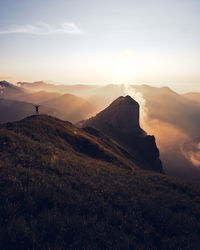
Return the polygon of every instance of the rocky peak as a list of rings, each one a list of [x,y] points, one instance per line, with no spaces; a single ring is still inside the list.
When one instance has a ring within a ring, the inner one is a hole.
[[[94,117],[88,120],[88,123],[92,122],[94,124],[95,122],[95,127],[100,128],[105,125],[105,126],[120,132],[127,133],[133,132],[138,133],[141,129],[139,125],[139,104],[129,96],[121,96],[114,101],[105,109]]]
[[[14,89],[18,89],[18,87],[4,80],[2,81],[0,81],[0,84],[1,88],[5,88]]]
[[[0,81],[0,86],[3,87],[10,87],[11,85],[11,84],[4,80],[5,81]]]
[[[132,98],[128,95],[126,96],[121,96],[119,97],[110,104],[110,107],[117,105],[134,105],[139,106],[139,104]]]
[[[139,123],[139,104],[133,99],[129,96],[121,96],[114,101],[105,109],[99,113],[95,116],[81,123],[82,127],[92,127],[97,129],[105,133],[127,148],[129,152],[134,154],[138,158],[141,163],[141,166],[146,169],[150,169],[155,171],[162,172],[162,165],[159,159],[159,151],[156,145],[154,136],[150,136],[146,134],[146,132],[141,129]]]

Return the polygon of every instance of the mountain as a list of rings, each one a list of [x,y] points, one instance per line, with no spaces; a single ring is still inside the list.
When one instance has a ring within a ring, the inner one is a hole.
[[[72,122],[76,122],[80,120],[88,117],[94,110],[92,105],[85,101],[81,98],[75,96],[69,95],[60,96],[60,98],[56,98],[48,101],[41,104],[39,108],[39,113],[44,114],[51,115],[64,120],[68,120]],[[0,123],[11,122],[19,120],[36,113],[35,112],[34,104],[26,102],[7,99],[0,99]],[[35,96],[30,100],[37,104],[36,100],[39,96]]]
[[[100,86],[92,85],[57,85],[49,84],[42,82],[37,82],[33,83],[19,83],[27,89],[38,90],[43,90],[54,91],[62,93],[74,94],[75,95],[83,98],[91,103],[95,106],[97,113],[104,109],[113,101],[118,97],[124,95],[128,95],[139,100],[138,95],[141,96],[146,104],[148,116],[149,119],[157,119],[163,122],[171,124],[184,132],[190,133],[190,135],[195,136],[198,131],[200,122],[199,117],[200,104],[195,100],[189,99],[187,96],[179,94],[167,87],[153,87],[149,85],[138,85],[112,84]]]
[[[184,97],[185,97],[191,100],[198,102],[200,102],[200,93],[198,92],[190,92],[185,94],[184,93]]]
[[[145,84],[141,85],[110,84],[101,86],[91,85],[58,85],[50,84],[42,82],[37,82],[33,83],[20,83],[18,84],[26,89],[31,89],[35,91],[42,90],[54,91],[62,93],[74,94],[83,98],[94,104],[99,113],[99,111],[105,108],[114,100],[119,96],[128,94],[134,98],[138,93],[141,94],[144,99],[145,100],[148,112],[148,117],[151,119],[158,119],[168,123],[172,124],[184,132],[190,132],[193,136],[198,130],[200,122],[198,118],[199,117],[200,107],[199,103],[197,103],[198,99],[198,93],[190,93],[183,95],[177,93],[167,87],[154,87]]]
[[[65,94],[49,100],[41,103],[42,105],[59,110],[60,113],[62,113],[62,117],[58,117],[64,120],[68,120],[72,122],[78,122],[79,120],[88,118],[90,115],[94,114],[96,109],[95,108],[92,104],[85,100],[81,98],[74,95],[69,94]]]
[[[124,94],[124,84],[120,84],[118,85],[114,84],[104,85],[103,86],[99,85],[95,85],[77,84],[72,85],[66,84],[68,85],[61,85],[63,84],[58,85],[47,83],[42,81],[38,81],[36,82],[31,83],[25,82],[18,82],[18,86],[19,86],[26,90],[37,91],[42,91],[57,92],[65,94],[72,94],[83,98],[92,103],[98,110],[99,111],[104,108],[112,101],[118,97]]]
[[[0,81],[0,98],[11,99],[13,99],[21,95],[26,93],[26,91],[6,81]]]
[[[129,96],[124,97],[122,96],[115,100],[104,110],[99,113],[95,116],[84,122],[85,125],[92,125],[95,127],[97,127],[106,132],[107,130],[110,131],[116,130],[116,132],[131,133],[133,130],[134,134],[138,134],[143,133],[140,127],[139,122],[139,104]]]
[[[25,82],[18,82],[17,85],[25,89],[33,91],[41,91],[58,92],[64,94],[66,93],[75,95],[79,96],[83,98],[87,98],[89,96],[94,94],[94,92],[98,91],[101,87],[97,85],[93,85],[77,84],[72,85],[66,84],[68,85],[56,84],[58,85],[47,83],[42,81],[39,81],[31,83]]]
[[[47,114],[52,115],[64,120],[68,120],[72,122],[77,122],[82,119],[86,119],[87,118],[96,112],[95,106],[90,103],[82,98],[74,95],[68,94],[61,95],[60,93],[54,92],[41,91],[37,92],[30,92],[30,90],[26,90],[23,88],[23,84],[18,84],[19,87],[5,81],[1,81],[0,84],[0,122],[10,122],[22,119],[34,113],[34,108],[32,104],[37,104],[41,105],[40,110],[41,114]]]
[[[129,96],[125,97],[121,96],[114,101],[105,109],[99,113],[95,116],[85,121],[80,122],[79,125],[83,127],[92,127],[99,130],[104,133],[113,138],[125,147],[126,147],[129,152],[134,155],[137,155],[139,165],[144,168],[162,172],[162,165],[159,159],[159,151],[156,145],[154,136],[150,136],[145,133],[140,127],[139,122],[139,104]]]
[[[27,93],[23,95],[20,95],[17,99],[18,101],[22,101],[31,103],[36,104],[41,104],[43,102],[47,101],[51,99],[57,98],[57,97],[61,96],[61,94],[56,92],[38,91],[40,92]]]
[[[132,85],[132,88],[137,92],[142,93],[144,99],[145,99],[148,112],[149,119],[156,119],[171,124],[181,131],[190,135],[191,136],[195,136],[198,134],[200,122],[200,104],[194,101],[189,99],[183,95],[178,94],[167,87],[157,88],[146,85]]]
[[[12,100],[0,99],[0,123],[12,122],[15,121],[20,120],[35,113],[35,109],[33,105],[34,104],[29,103]],[[60,114],[59,113],[57,110],[43,106],[40,106],[39,110],[41,114],[50,114],[55,116]]]
[[[54,92],[41,91],[37,92],[30,92],[30,90],[27,90],[23,88],[18,84],[18,86],[16,86],[8,82],[4,81],[0,81],[0,98],[8,99],[13,100],[38,104],[57,97],[61,95],[60,93]]]
[[[56,91],[63,93],[74,94],[78,96],[83,98],[93,104],[98,112],[105,108],[114,100],[119,96],[128,94],[134,98],[139,96],[137,94],[141,95],[145,102],[149,119],[156,119],[162,121],[162,122],[171,124],[184,133],[189,133],[189,136],[194,136],[198,133],[200,122],[200,103],[197,102],[198,98],[198,94],[195,94],[196,97],[194,99],[194,94],[182,95],[179,94],[167,87],[153,87],[145,84],[141,85],[130,85],[118,84],[120,85],[111,84],[103,86],[89,85],[57,85],[49,84],[42,82],[37,82],[33,83],[19,83],[27,89],[41,90]]]
[[[7,249],[139,249],[198,249],[200,242],[199,236],[200,226],[200,189],[196,187],[158,173],[139,169],[136,164],[129,160],[129,154],[115,141],[96,130],[91,128],[79,129],[71,124],[48,116],[40,115],[29,117],[22,121],[0,125],[0,193],[0,209],[1,213],[0,228],[0,249]]]

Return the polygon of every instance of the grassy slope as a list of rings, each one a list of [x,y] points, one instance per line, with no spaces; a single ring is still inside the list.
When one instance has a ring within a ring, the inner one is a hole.
[[[198,249],[200,242],[199,236],[200,230],[200,189],[164,175],[147,171],[140,170],[129,160],[124,157],[125,152],[114,141],[91,129],[90,134],[76,128],[69,123],[45,116],[39,116],[29,118],[19,122],[0,126],[0,187],[1,191],[0,212],[1,216],[0,239],[0,249],[65,249],[69,248],[78,249]]]

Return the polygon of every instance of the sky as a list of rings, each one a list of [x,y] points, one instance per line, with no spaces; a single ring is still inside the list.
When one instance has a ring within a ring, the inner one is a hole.
[[[149,84],[157,86],[168,86],[180,92],[200,91],[200,0],[100,0],[11,0],[0,0],[0,80],[5,79],[11,82],[26,81],[32,82],[41,80],[54,83],[71,84],[96,84],[119,83]]]

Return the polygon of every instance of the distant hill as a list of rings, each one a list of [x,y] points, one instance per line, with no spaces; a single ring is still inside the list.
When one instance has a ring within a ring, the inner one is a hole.
[[[35,114],[35,110],[34,106],[30,103],[17,101],[13,100],[0,99],[0,123],[12,122],[26,118],[28,116]],[[50,114],[55,116],[59,116],[60,115],[58,111],[54,109],[49,108],[44,106],[40,106],[39,110],[41,114]]]
[[[40,92],[29,93],[23,94],[25,95],[20,95],[17,99],[17,100],[22,101],[29,102],[35,104],[42,104],[40,103],[45,102],[51,99],[57,98],[58,97],[62,95],[60,94],[55,92],[39,91]]]
[[[0,81],[0,98],[10,99],[14,99],[21,95],[25,94],[27,92],[21,88],[14,85],[6,81]]]
[[[68,94],[63,95],[57,92],[37,91],[39,92],[30,92],[30,90],[25,90],[22,84],[18,87],[8,82],[2,81],[0,84],[0,111],[3,111],[0,114],[0,122],[16,121],[17,120],[22,119],[34,113],[34,109],[32,105],[33,104],[41,105],[40,110],[41,114],[47,114],[52,115],[64,120],[68,120],[71,122],[77,122],[82,119],[85,119],[94,114],[95,114],[96,110],[95,106],[90,103],[82,98],[74,95]]]
[[[60,113],[62,113],[62,116],[58,118],[62,118],[64,120],[68,120],[72,122],[78,122],[79,120],[87,118],[94,114],[96,109],[95,108],[92,104],[85,100],[81,98],[74,95],[69,94],[65,94],[49,100],[41,103],[42,105],[59,110]]]
[[[141,128],[139,124],[139,104],[129,96],[125,97],[121,96],[114,101],[105,109],[99,113],[95,116],[78,124],[83,127],[91,126],[105,133],[109,136],[113,138],[125,147],[131,152],[138,157],[141,161],[140,166],[141,164],[143,168],[152,170],[162,172],[162,165],[159,159],[159,152],[156,145],[154,136],[148,136]]]
[[[184,97],[187,97],[189,99],[200,103],[200,93],[198,92],[191,92],[184,94]]]
[[[100,88],[100,86],[96,85],[77,84],[73,85],[67,84],[66,85],[62,84],[56,84],[58,85],[47,83],[42,81],[39,81],[31,83],[25,82],[18,82],[17,85],[25,89],[33,91],[45,91],[62,93],[62,94],[66,93],[76,95],[81,97],[84,98],[88,97],[89,95],[93,95],[96,90],[97,92]]]
[[[0,228],[0,249],[7,249],[198,249],[200,242],[199,236],[200,226],[200,189],[159,173],[139,169],[126,150],[115,141],[92,128],[78,129],[70,123],[62,121],[52,117],[40,115],[29,117],[22,121],[0,125],[0,193],[0,209],[1,213]]]
[[[194,101],[187,98],[183,95],[178,94],[167,87],[157,88],[146,85],[133,85],[132,87],[138,92],[142,93],[143,97],[146,101],[147,112],[150,119],[157,119],[171,124],[179,129],[185,133],[187,133],[192,136],[198,134],[200,123],[200,104]]]
[[[6,99],[19,101],[37,104],[41,104],[40,103],[57,97],[61,95],[61,94],[54,92],[41,91],[37,92],[32,92],[21,87],[20,85],[16,86],[14,84],[4,81],[0,81],[0,98],[2,99]]]
[[[62,93],[74,94],[87,100],[94,105],[97,111],[98,112],[105,108],[113,101],[120,96],[126,95],[130,95],[135,98],[134,94],[140,93],[144,99],[146,103],[147,112],[150,119],[157,119],[171,124],[184,132],[190,133],[192,136],[197,133],[199,128],[200,122],[200,104],[197,103],[198,97],[198,93],[194,94],[185,95],[181,95],[175,92],[167,87],[153,87],[145,84],[141,85],[129,85],[127,91],[127,85],[121,84],[117,85],[113,84],[99,86],[93,85],[59,85],[49,84],[42,82],[36,82],[34,83],[20,83],[20,85],[27,89],[55,91],[58,91]],[[195,94],[196,98],[193,98]]]

